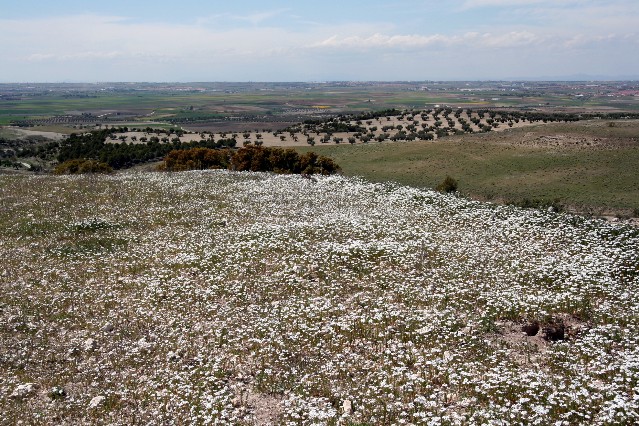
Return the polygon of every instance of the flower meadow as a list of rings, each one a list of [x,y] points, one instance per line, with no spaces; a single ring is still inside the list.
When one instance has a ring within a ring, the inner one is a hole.
[[[136,173],[105,176],[0,176],[0,424],[180,424],[386,425],[635,424],[639,419],[639,230],[631,226],[545,211],[494,205],[388,183],[376,184],[339,176],[304,177],[243,172],[201,171],[177,173]]]

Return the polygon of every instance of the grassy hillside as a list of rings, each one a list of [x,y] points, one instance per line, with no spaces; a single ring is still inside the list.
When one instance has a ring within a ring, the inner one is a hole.
[[[639,301],[639,235],[636,228],[542,211],[491,205],[403,186],[368,183],[340,176],[312,178],[218,171],[128,174],[109,176],[0,176],[0,424],[346,424],[483,424],[488,422],[555,424],[635,424],[639,419]]]
[[[612,124],[599,120],[592,122],[542,125],[496,133],[455,136],[432,142],[371,143],[364,145],[317,146],[312,149],[334,158],[347,175],[361,176],[373,181],[393,181],[419,187],[434,187],[449,175],[459,180],[459,190],[464,194],[481,199],[520,202],[525,199],[551,201],[556,199],[576,210],[601,214],[607,210],[636,215],[639,210],[639,174],[636,169],[639,162],[639,121],[617,121]]]

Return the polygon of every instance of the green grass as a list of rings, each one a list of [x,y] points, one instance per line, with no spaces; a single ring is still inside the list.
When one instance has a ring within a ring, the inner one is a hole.
[[[525,199],[551,201],[559,199],[561,204],[586,211],[601,209],[632,211],[639,208],[639,175],[635,172],[639,159],[639,143],[615,147],[614,149],[534,146],[505,143],[503,137],[522,138],[528,130],[514,131],[507,135],[469,135],[445,139],[435,142],[372,143],[365,145],[316,146],[312,150],[331,157],[342,167],[344,174],[363,177],[375,182],[392,181],[413,186],[434,188],[449,175],[458,180],[460,193],[471,197],[509,202],[519,202]],[[568,134],[587,131],[597,135],[609,133],[613,136],[631,134],[636,128],[618,127],[608,128],[600,123],[595,129],[582,126],[580,130],[574,126],[562,125],[553,126],[550,131],[536,130],[542,134],[557,132]],[[302,151],[311,150],[305,147]]]

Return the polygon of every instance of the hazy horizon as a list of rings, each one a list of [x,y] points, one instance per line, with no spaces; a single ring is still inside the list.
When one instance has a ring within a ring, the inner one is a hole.
[[[441,83],[466,83],[515,82],[547,83],[580,82],[634,82],[639,81],[639,77],[621,76],[622,77],[588,76],[564,76],[566,77],[546,78],[536,78],[524,79],[514,78],[492,79],[463,79],[441,80],[430,79],[424,80],[310,80],[306,81],[300,80],[254,80],[234,81],[230,80],[192,81],[163,81],[159,80],[155,81],[127,81],[123,80],[119,81],[85,81],[81,80],[55,81],[8,81],[0,80],[0,84],[10,85],[13,84],[20,85],[35,84],[106,84],[179,84],[183,85],[194,84],[212,84],[216,83],[225,84],[283,84],[287,83],[296,84],[319,84],[342,83],[381,83],[426,83],[430,82]]]
[[[386,81],[610,81],[639,79],[639,34],[635,26],[639,19],[639,1],[628,0],[462,0],[453,4],[428,0],[390,1],[373,0],[363,5],[330,0],[314,5],[286,0],[225,2],[196,0],[183,0],[178,7],[166,0],[130,2],[115,0],[108,2],[65,0],[54,2],[24,0],[3,5],[0,30],[4,51],[0,61],[2,83],[160,82],[261,82]]]

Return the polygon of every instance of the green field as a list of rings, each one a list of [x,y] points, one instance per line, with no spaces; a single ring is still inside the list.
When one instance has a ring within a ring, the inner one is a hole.
[[[8,125],[11,121],[42,119],[58,116],[88,113],[97,115],[119,113],[127,119],[156,120],[171,118],[188,121],[192,117],[219,119],[219,114],[229,117],[239,115],[264,115],[295,114],[295,109],[303,109],[321,105],[329,108],[331,112],[369,111],[390,108],[425,108],[436,104],[466,107],[559,108],[574,110],[616,110],[635,111],[639,109],[639,97],[626,96],[622,90],[637,90],[634,82],[608,82],[592,88],[584,82],[409,82],[328,82],[324,83],[187,83],[183,84],[157,83],[46,84],[30,85],[0,84],[0,125]]]
[[[458,180],[460,193],[474,198],[504,202],[521,202],[525,200],[554,201],[580,212],[602,214],[607,210],[635,214],[639,207],[639,174],[636,169],[639,162],[639,122],[619,122],[612,128],[601,122],[543,125],[495,134],[468,135],[447,138],[434,142],[373,143],[360,145],[317,146],[313,148],[318,153],[332,157],[342,168],[345,175],[360,176],[372,181],[393,181],[417,187],[436,187],[448,174]],[[561,146],[516,142],[561,137],[569,141],[585,141],[574,146],[566,144]]]

